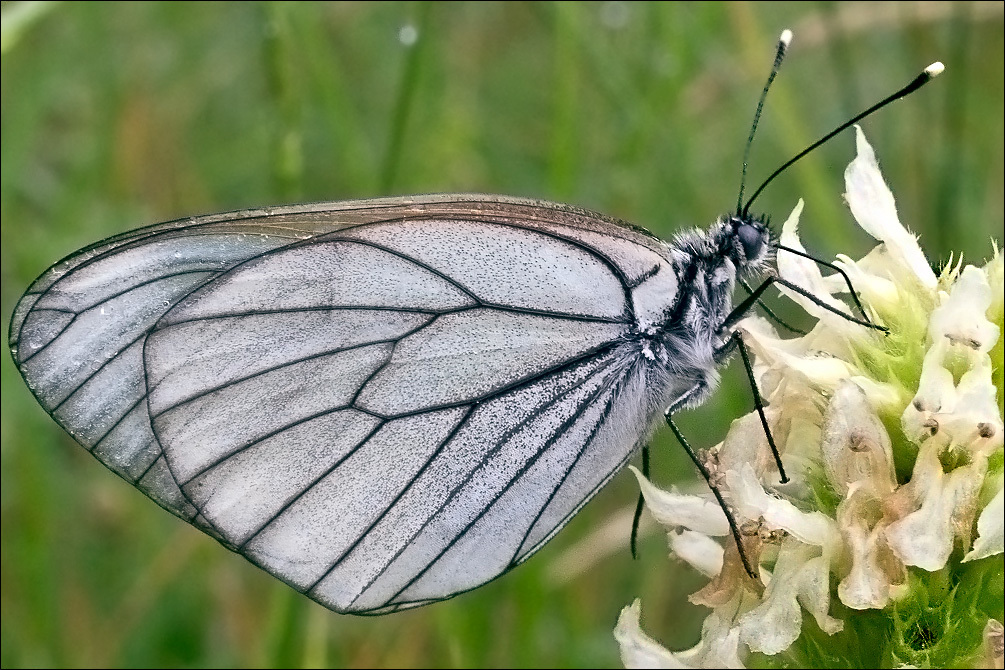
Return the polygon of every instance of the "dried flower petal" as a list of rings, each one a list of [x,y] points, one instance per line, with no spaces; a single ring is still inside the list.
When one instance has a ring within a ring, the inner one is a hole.
[[[826,414],[821,449],[826,472],[831,483],[837,492],[843,495],[848,492],[849,484],[860,482],[882,496],[894,490],[897,484],[894,471],[893,456],[889,435],[870,405],[864,391],[852,382],[848,381],[841,384],[832,398]]]
[[[994,619],[989,619],[983,631],[984,645],[984,657],[981,664],[975,666],[981,668],[989,668],[1000,669],[1005,667],[1005,626],[1000,622]]]

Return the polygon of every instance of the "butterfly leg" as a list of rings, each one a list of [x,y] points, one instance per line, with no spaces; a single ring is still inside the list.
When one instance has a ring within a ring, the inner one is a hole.
[[[764,301],[759,299],[757,302],[758,306],[762,309],[766,316],[783,328],[792,333],[798,335],[806,335],[808,332],[790,325],[773,312]],[[748,294],[752,294],[754,290],[750,285],[741,278],[737,278],[738,282]]]
[[[802,287],[776,276],[769,276],[745,299],[731,311],[717,330],[718,335],[731,329],[737,322],[746,317],[754,304],[758,303],[762,294],[774,283],[784,286],[810,300],[815,304],[851,322],[873,329],[888,333],[888,328],[875,324],[870,320],[859,319],[826,303]]]
[[[858,310],[865,320],[869,322],[869,317],[864,308],[848,274],[843,269],[836,265],[815,257],[800,250],[777,244],[776,248],[810,260],[815,263],[835,271],[842,276],[847,287],[850,295]]]
[[[790,480],[785,473],[781,458],[766,418],[763,400],[758,389],[752,366],[746,346],[743,341],[740,331],[734,331],[727,342],[717,349],[714,354],[715,360],[721,363],[731,354],[733,349],[737,349],[740,354],[754,399],[755,408],[758,414],[766,437],[780,475],[780,483],[786,483]]]
[[[677,439],[689,456],[702,475],[724,513],[744,567],[748,575],[753,579],[757,579],[757,575],[750,564],[744,549],[740,532],[734,516],[726,504],[718,487],[707,467],[698,456],[673,420],[672,413],[685,406],[695,397],[699,397],[707,391],[707,385],[704,381],[700,381],[672,403],[664,413],[665,420]]]
[[[630,542],[630,548],[633,559],[637,559],[637,546],[638,530],[644,503],[644,497],[640,491],[638,498],[636,507],[633,518]],[[650,475],[650,454],[648,445],[642,446],[642,475],[648,479]]]

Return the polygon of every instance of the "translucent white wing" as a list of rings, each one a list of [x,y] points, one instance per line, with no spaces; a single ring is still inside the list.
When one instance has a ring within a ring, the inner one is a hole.
[[[549,203],[481,196],[431,196],[420,198],[331,203],[201,217],[147,228],[99,243],[50,268],[24,295],[11,324],[11,349],[26,381],[48,412],[98,459],[165,507],[324,605],[342,612],[384,612],[442,599],[484,583],[524,560],[554,534],[621,467],[648,433],[652,413],[673,390],[648,358],[639,333],[673,309],[678,288],[662,243],[644,232],[592,213]]]

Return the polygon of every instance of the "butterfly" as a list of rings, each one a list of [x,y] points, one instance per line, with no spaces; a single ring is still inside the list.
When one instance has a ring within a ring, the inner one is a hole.
[[[26,383],[46,411],[93,456],[166,509],[326,607],[344,613],[385,613],[427,604],[476,588],[522,563],[558,532],[646,443],[661,415],[700,404],[716,389],[718,367],[736,344],[732,327],[776,276],[735,309],[731,300],[736,281],[765,273],[778,247],[763,219],[748,214],[750,202],[703,230],[689,231],[668,243],[633,225],[577,207],[535,200],[483,195],[433,195],[253,209],[177,220],[117,235],[79,251],[49,268],[25,291],[12,316],[9,348]]]
[[[683,322],[706,315],[679,286],[686,272],[717,281],[693,256],[625,223],[569,206],[494,196],[429,196],[253,210],[175,221],[116,236],[73,255],[47,271],[26,291],[11,321],[11,351],[29,387],[52,417],[101,462],[166,508],[329,608],[343,612],[380,612],[423,604],[478,586],[527,559],[602,487],[650,436],[655,417],[711,366],[695,357],[712,354],[712,330]],[[753,238],[737,248],[763,259],[768,247]],[[710,340],[698,345],[692,327]]]

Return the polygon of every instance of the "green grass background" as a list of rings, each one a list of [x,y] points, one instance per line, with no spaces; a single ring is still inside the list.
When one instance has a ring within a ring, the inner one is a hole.
[[[271,204],[427,192],[474,191],[546,198],[581,205],[627,219],[667,237],[680,227],[705,224],[734,205],[744,139],[780,30],[794,29],[793,47],[768,103],[751,160],[752,185],[811,140],[906,82],[934,59],[947,63],[944,77],[864,123],[905,220],[935,263],[957,250],[976,262],[1003,236],[1003,20],[1001,3],[446,3],[114,3],[2,4],[2,312],[6,320],[22,290],[53,261],[93,241],[139,225],[191,214]],[[35,404],[8,357],[2,357],[2,541],[0,661],[3,666],[617,666],[619,662],[611,631],[621,606],[642,595],[646,629],[673,648],[694,643],[705,612],[685,602],[697,578],[668,562],[662,533],[649,532],[634,563],[627,549],[629,523],[617,516],[633,504],[638,490],[630,475],[621,475],[541,553],[510,575],[451,601],[394,616],[362,618],[333,614],[302,597],[163,511],[90,458]],[[808,202],[801,223],[807,246],[823,256],[863,254],[872,246],[842,205],[843,169],[854,153],[849,131],[790,170],[764,193],[757,206],[782,221],[800,196]],[[749,392],[734,369],[714,401],[681,419],[696,444],[709,447],[750,404]],[[693,470],[662,431],[654,441],[657,480],[693,482]],[[420,39],[409,48],[398,39],[404,26],[414,27]]]

